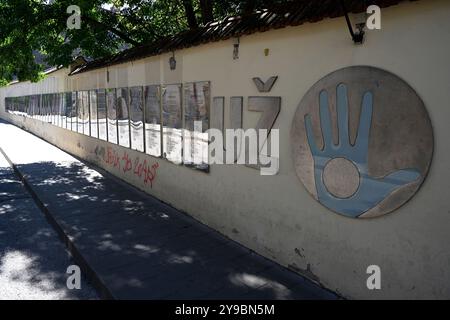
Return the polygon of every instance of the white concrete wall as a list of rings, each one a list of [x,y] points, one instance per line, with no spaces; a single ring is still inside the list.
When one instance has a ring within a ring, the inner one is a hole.
[[[26,128],[63,149],[97,164],[136,186],[186,212],[223,233],[262,254],[303,274],[346,297],[357,298],[450,298],[450,202],[450,150],[448,146],[450,110],[450,41],[450,2],[446,0],[408,2],[382,10],[382,31],[368,31],[364,45],[356,46],[350,40],[344,18],[328,19],[321,22],[250,35],[241,38],[240,59],[232,60],[233,45],[231,40],[208,44],[175,52],[177,71],[170,71],[168,61],[170,53],[108,68],[111,82],[106,83],[106,68],[74,76],[59,82],[54,88],[71,90],[210,80],[212,96],[226,96],[226,120],[227,122],[229,96],[244,96],[244,127],[253,127],[259,115],[246,110],[246,96],[265,95],[282,97],[281,111],[274,127],[280,129],[280,173],[275,176],[260,176],[259,171],[243,166],[213,165],[209,174],[199,172],[117,146],[30,119],[4,113],[4,97],[29,94],[36,85],[18,84],[0,90],[1,105],[0,116]],[[302,97],[315,82],[332,71],[351,65],[371,65],[390,71],[407,81],[424,101],[432,121],[435,138],[435,152],[430,172],[423,186],[414,198],[395,212],[375,219],[349,219],[329,211],[310,196],[297,177],[294,170],[289,136],[293,115]],[[95,153],[96,146],[103,147],[111,146],[122,155],[125,150],[131,157],[160,163],[152,189],[132,173],[125,173],[106,164]],[[373,264],[380,265],[382,272],[382,290],[369,291],[366,286],[366,267]],[[251,79],[256,76],[265,79],[276,74],[280,78],[268,95],[259,93]],[[48,78],[41,86],[43,93],[47,88]],[[268,56],[263,55],[265,47],[271,50]]]
[[[61,92],[67,91],[69,80],[67,76],[68,70],[69,69],[63,68],[48,74],[45,79],[41,81],[36,83],[32,83],[28,81],[24,82],[16,82],[8,86],[4,87],[0,87],[0,96],[2,97],[1,104],[0,112],[4,113],[4,97],[13,96],[22,96],[27,95],[48,93]]]

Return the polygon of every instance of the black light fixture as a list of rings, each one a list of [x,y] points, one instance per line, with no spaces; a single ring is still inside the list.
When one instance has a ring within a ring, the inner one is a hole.
[[[169,62],[170,70],[175,70],[176,68],[176,62],[177,64],[175,57],[174,52],[171,53],[173,54],[171,58],[170,56]]]
[[[235,37],[234,39],[233,37],[233,60],[235,60],[239,59],[239,53],[240,39],[239,37]]]
[[[364,37],[365,33],[364,29],[366,25],[365,14],[364,15],[364,20],[360,21],[355,24],[356,28],[356,31],[354,30],[351,22],[349,16],[344,0],[340,0],[341,7],[344,13],[346,21],[351,37],[355,44],[362,44],[364,40]],[[364,6],[366,1],[363,1]]]

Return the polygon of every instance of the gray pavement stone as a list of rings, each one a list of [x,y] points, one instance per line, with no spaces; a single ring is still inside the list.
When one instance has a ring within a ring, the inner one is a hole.
[[[209,299],[216,298],[239,299],[333,299],[337,297],[319,286],[236,243],[224,237],[201,223],[150,196],[146,195],[108,175],[101,170],[96,171],[73,157],[42,140],[12,125],[0,122],[0,134],[14,134],[16,143],[0,142],[0,146],[24,176],[27,182],[55,220],[61,226],[85,261],[113,296],[120,299]],[[17,149],[18,145],[31,144],[41,152],[28,156]],[[86,178],[87,171],[96,173],[94,180]]]
[[[69,290],[66,285],[67,277],[66,271],[68,266],[75,264],[55,232],[46,220],[43,214],[25,188],[14,174],[1,153],[0,155],[0,300],[11,299],[98,299],[97,293],[86,279],[82,276],[81,290]]]

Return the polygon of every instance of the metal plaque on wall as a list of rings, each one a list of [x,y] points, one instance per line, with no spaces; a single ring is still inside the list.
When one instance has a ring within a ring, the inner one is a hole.
[[[162,130],[161,119],[161,99],[160,95],[161,93],[160,86],[156,85],[153,85],[144,87],[144,103],[145,131],[145,152],[153,156],[159,157],[161,156],[162,148],[161,134]]]
[[[107,112],[107,133],[108,141],[112,143],[117,144],[118,142],[117,127],[117,108],[116,89],[112,88],[114,89],[108,89],[106,90]]]
[[[207,131],[209,128],[209,123],[210,103],[211,99],[210,94],[210,81],[205,81],[203,82],[198,82],[186,83],[184,86],[184,123],[183,144],[183,154],[184,156],[183,163],[188,166],[204,171],[209,171],[208,158],[208,151],[209,139]],[[201,127],[195,127],[195,122],[201,123]]]
[[[176,164],[182,164],[182,121],[181,84],[176,84],[174,85],[166,85],[162,88],[163,134],[163,157]]]
[[[89,107],[90,115],[90,135],[93,137],[98,138],[98,130],[97,109],[97,92],[96,90],[92,90],[90,91],[89,92],[89,103],[90,109]]]
[[[132,149],[139,151],[144,152],[144,117],[143,94],[143,87],[133,87],[129,89],[130,101],[129,105],[130,113],[130,123],[131,141],[131,145]]]
[[[392,73],[377,68],[366,66],[354,66],[338,70],[324,77],[311,87],[300,102],[294,117],[291,130],[291,141],[294,164],[297,175],[310,194],[319,202],[332,211],[351,218],[368,218],[380,216],[395,210],[411,199],[421,186],[431,165],[433,150],[433,134],[431,122],[423,102],[414,90],[404,81]]]
[[[99,139],[107,141],[107,103],[106,90],[104,89],[98,89],[97,92],[97,112]]]
[[[130,148],[130,130],[129,121],[130,123],[129,116],[129,95],[128,88],[118,88],[116,90],[117,98],[116,102],[117,110],[117,115],[118,137],[118,144],[125,147]]]

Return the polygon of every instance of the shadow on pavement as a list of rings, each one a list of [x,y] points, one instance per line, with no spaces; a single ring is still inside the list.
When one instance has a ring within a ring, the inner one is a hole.
[[[87,262],[116,298],[155,298],[182,299],[186,298],[275,299],[327,299],[336,297],[312,283],[239,245],[225,238],[204,225],[149,196],[144,195],[107,177],[79,162],[65,163],[44,162],[16,166],[57,221],[73,241]]]
[[[82,290],[68,290],[66,284],[68,275],[66,271],[68,266],[74,263],[63,245],[58,238],[56,233],[48,223],[42,213],[9,166],[0,162],[0,294],[0,299],[94,299],[98,298],[94,289],[82,278],[81,282]]]
[[[23,163],[16,163],[16,167],[36,196],[71,241],[84,261],[114,298],[125,299],[333,299],[337,296],[306,279],[234,242],[201,223],[152,197],[114,179],[108,174],[93,169],[40,139],[1,120],[3,132],[16,136],[17,143],[4,143],[9,147],[4,151]],[[34,156],[23,159],[31,148]],[[33,243],[41,243],[36,238]]]

